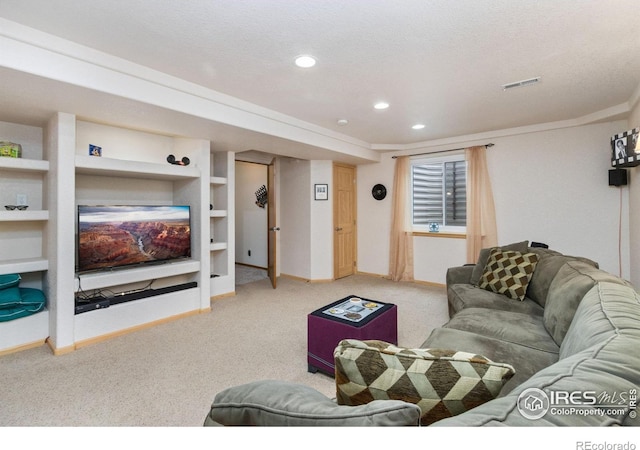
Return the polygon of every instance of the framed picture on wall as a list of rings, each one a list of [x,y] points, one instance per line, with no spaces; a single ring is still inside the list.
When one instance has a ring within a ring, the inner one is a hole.
[[[314,186],[315,188],[315,192],[314,199],[317,200],[328,200],[328,184],[315,184]]]

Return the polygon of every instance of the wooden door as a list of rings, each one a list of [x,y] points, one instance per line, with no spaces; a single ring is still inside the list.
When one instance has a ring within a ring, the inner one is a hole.
[[[353,166],[338,164],[334,164],[333,170],[334,214],[334,278],[339,279],[354,274],[356,270],[356,184],[355,167]]]
[[[272,286],[275,289],[277,285],[277,254],[276,249],[277,233],[280,229],[277,225],[276,220],[277,216],[276,212],[275,171],[275,157],[268,166],[267,187],[268,226],[268,275],[271,281]]]

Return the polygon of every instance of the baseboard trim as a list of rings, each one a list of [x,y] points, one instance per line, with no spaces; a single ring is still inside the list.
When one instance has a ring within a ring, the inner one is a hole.
[[[330,279],[310,279],[296,276],[287,274],[282,274],[281,272],[280,277],[288,278],[294,280],[310,283],[327,283],[335,281],[336,280],[332,278]]]
[[[433,287],[446,287],[446,284],[445,284],[434,282],[418,280],[413,280],[412,283],[428,286]],[[389,280],[390,278],[389,276],[385,275],[358,271],[357,274],[360,275],[369,276],[377,278],[385,279]]]
[[[40,339],[30,343],[23,344],[13,347],[8,348],[0,351],[0,356],[2,356],[34,348],[44,345],[46,343],[46,339]]]
[[[226,298],[235,296],[236,294],[236,292],[234,291],[222,294],[220,294],[215,296],[211,296],[210,298],[210,302],[212,302]]]

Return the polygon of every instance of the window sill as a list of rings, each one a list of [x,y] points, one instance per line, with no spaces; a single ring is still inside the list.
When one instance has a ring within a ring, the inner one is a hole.
[[[438,232],[412,232],[412,236],[427,237],[443,238],[458,239],[466,239],[466,233]]]

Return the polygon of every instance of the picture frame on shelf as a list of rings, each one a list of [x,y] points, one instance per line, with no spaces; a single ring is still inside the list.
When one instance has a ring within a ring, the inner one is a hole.
[[[314,187],[314,200],[328,200],[328,184],[315,184]]]

